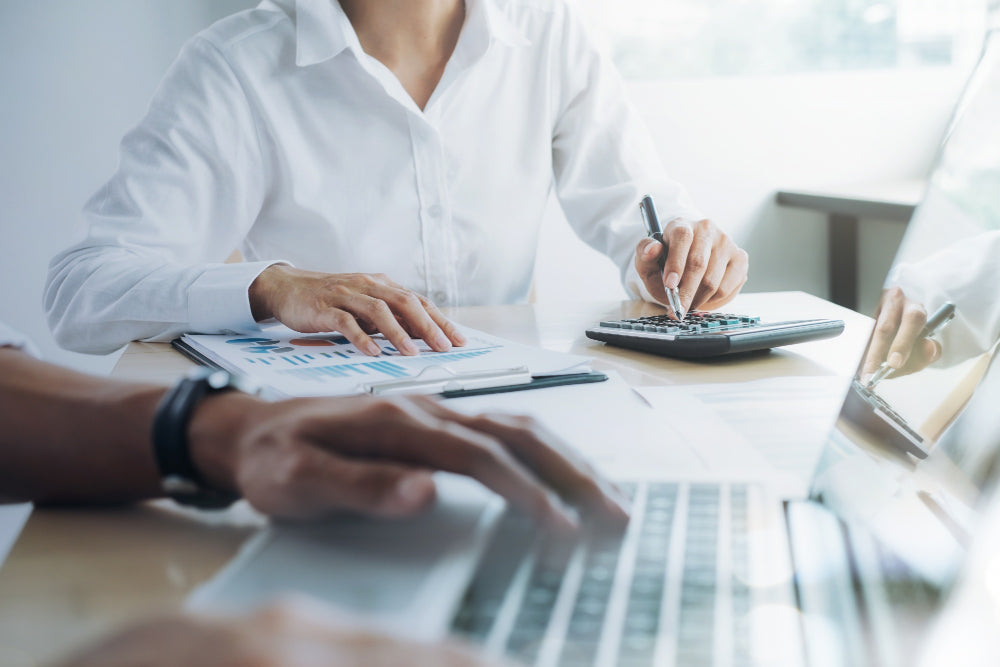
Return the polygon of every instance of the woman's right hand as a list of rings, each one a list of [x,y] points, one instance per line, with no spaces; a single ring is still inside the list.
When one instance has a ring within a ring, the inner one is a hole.
[[[403,355],[417,355],[419,351],[412,338],[423,339],[431,349],[441,352],[450,350],[453,345],[463,346],[467,341],[456,326],[427,298],[403,287],[383,274],[329,274],[303,270],[278,263],[265,269],[250,286],[249,293],[252,314],[257,321],[274,318],[295,331],[306,333],[336,331],[344,336],[361,351],[377,357],[382,351],[369,334],[382,333]]]

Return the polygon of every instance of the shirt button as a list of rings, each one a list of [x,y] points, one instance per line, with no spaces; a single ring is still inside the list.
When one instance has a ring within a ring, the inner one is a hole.
[[[438,218],[442,217],[444,211],[442,206],[438,204],[434,204],[428,208],[428,215],[433,218]]]
[[[447,294],[443,291],[439,290],[433,292],[431,296],[436,305],[440,305],[445,303],[447,298]]]

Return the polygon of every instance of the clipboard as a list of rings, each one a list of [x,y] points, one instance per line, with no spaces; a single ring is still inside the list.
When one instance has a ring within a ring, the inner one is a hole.
[[[550,387],[600,382],[608,380],[608,375],[593,371],[533,377],[526,366],[503,369],[458,373],[444,366],[432,366],[424,369],[417,377],[360,384],[359,395],[387,396],[411,394],[438,395],[444,398],[455,398],[538,389]],[[198,364],[229,371],[200,352],[181,338],[171,340],[171,346]]]

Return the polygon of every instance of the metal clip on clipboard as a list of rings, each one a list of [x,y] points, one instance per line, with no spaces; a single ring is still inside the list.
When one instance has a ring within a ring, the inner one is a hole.
[[[527,366],[504,369],[495,369],[458,373],[446,367],[437,365],[425,368],[417,376],[410,378],[362,384],[361,389],[366,393],[381,396],[412,393],[425,394],[436,394],[448,391],[456,391],[480,389],[530,383],[533,379]]]

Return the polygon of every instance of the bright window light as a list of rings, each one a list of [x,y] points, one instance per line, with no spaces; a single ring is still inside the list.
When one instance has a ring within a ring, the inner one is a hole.
[[[598,40],[602,41],[626,78],[633,79],[743,75],[945,66],[971,67],[979,53],[986,28],[988,7],[998,0],[575,0]]]

